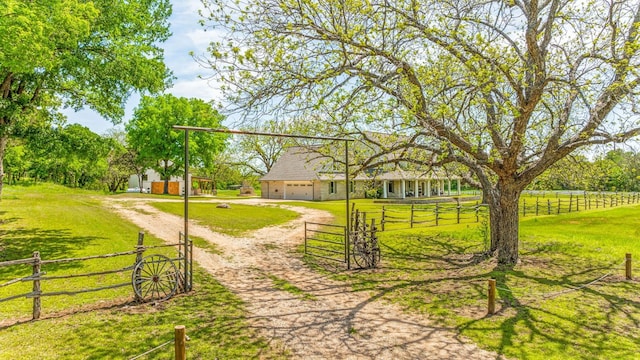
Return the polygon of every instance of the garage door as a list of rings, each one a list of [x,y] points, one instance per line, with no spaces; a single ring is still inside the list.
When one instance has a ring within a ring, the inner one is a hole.
[[[296,200],[313,200],[313,187],[312,183],[308,182],[289,182],[285,184],[285,199]]]

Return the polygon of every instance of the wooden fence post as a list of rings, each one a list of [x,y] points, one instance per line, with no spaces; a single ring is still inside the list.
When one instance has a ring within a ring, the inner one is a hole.
[[[547,199],[547,215],[550,215],[551,213],[551,203],[550,199]]]
[[[141,230],[138,235],[136,250],[137,251],[135,264],[137,264],[142,261],[143,254],[144,250],[143,245],[144,237],[145,233]],[[140,301],[143,299],[135,292],[134,291],[136,301]],[[139,278],[141,269],[139,267],[135,278]]]
[[[557,214],[560,214],[561,210],[561,200],[562,199],[558,198],[558,203]]]
[[[535,210],[536,216],[539,216],[539,199],[537,196],[536,201],[536,205]]]
[[[625,271],[627,281],[632,279],[632,255],[629,253],[627,253],[625,257],[626,258],[625,265]]]
[[[461,209],[460,202],[459,198],[455,199],[457,200],[457,224],[460,224],[460,215]]]
[[[143,245],[144,238],[145,234],[143,231],[140,231],[138,235],[137,245],[136,248],[137,252],[136,257],[136,263],[140,262],[142,259],[142,255],[144,251],[144,249],[142,249]]]
[[[382,210],[381,229],[383,231],[385,231],[385,206],[382,206]]]
[[[435,223],[437,227],[439,224],[439,214],[438,216],[439,210],[439,204],[440,203],[436,202],[435,207]]]
[[[186,360],[186,331],[184,325],[177,325],[174,329],[175,339],[174,344],[175,342],[175,360]]]
[[[34,279],[33,282],[33,306],[32,317],[35,321],[40,318],[41,310],[41,296],[40,298],[41,290],[40,280],[41,264],[41,260],[39,251],[35,251],[33,254],[33,266],[32,275]]]
[[[574,195],[570,194],[570,198],[568,212],[571,213],[572,211],[573,196]]]
[[[526,199],[523,199],[523,217],[526,217]]]
[[[488,282],[488,314],[492,315],[493,314],[495,313],[495,309],[496,289],[496,280],[494,279],[489,279]]]

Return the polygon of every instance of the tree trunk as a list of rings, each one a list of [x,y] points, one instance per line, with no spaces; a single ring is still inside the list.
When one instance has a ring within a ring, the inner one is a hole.
[[[514,184],[510,183],[499,182],[497,189],[487,192],[488,196],[490,212],[491,250],[492,254],[497,255],[499,264],[510,265],[514,265],[518,262],[519,239],[519,219],[518,215],[519,203],[519,199],[522,189]]]
[[[5,135],[0,136],[0,201],[2,197],[3,186],[4,182],[4,165],[3,165],[6,147],[9,139],[9,135],[3,134]]]

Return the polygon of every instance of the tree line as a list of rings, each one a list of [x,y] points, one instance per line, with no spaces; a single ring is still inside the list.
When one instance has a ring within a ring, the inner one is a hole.
[[[634,151],[627,151],[620,149],[615,149],[599,155],[590,160],[585,155],[577,155],[565,158],[550,168],[532,182],[529,188],[533,190],[574,190],[597,191],[612,191],[635,192],[640,191],[640,154]]]
[[[46,126],[35,123],[16,131],[9,141],[3,161],[6,180],[10,185],[25,179],[36,181],[48,181],[71,187],[106,190],[112,192],[121,191],[127,188],[130,176],[137,175],[140,179],[147,169],[155,169],[166,181],[172,176],[182,176],[184,171],[184,133],[171,127],[175,124],[217,128],[224,118],[207,103],[198,99],[179,98],[172,95],[144,96],[124,130],[113,129],[103,135],[98,135],[85,126],[74,124]],[[241,183],[246,174],[233,168],[223,154],[228,145],[227,136],[196,133],[190,136],[190,156],[193,167],[193,174],[210,178],[224,189],[227,185]]]

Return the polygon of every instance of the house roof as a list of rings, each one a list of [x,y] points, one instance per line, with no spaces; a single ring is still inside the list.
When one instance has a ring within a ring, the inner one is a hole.
[[[264,181],[299,181],[330,180],[334,181],[344,180],[345,176],[344,172],[334,170],[330,159],[302,147],[291,147],[284,152],[268,173],[259,180]],[[439,171],[432,170],[428,171],[406,170],[397,169],[372,176],[362,173],[358,174],[353,180],[414,180],[447,179],[455,179],[459,177],[455,176],[448,176]]]
[[[301,147],[291,147],[285,151],[272,167],[268,174],[261,178],[262,181],[272,181],[276,180],[291,181],[306,181],[319,179],[319,174],[328,170],[326,158],[322,158],[319,154],[313,153]]]

